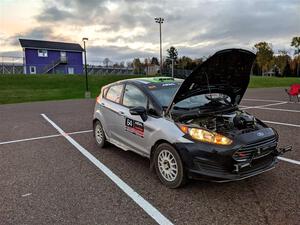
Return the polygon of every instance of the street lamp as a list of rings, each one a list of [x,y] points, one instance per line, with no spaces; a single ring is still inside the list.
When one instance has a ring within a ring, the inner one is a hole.
[[[160,72],[162,75],[162,64],[163,66],[162,61],[162,38],[161,25],[164,21],[164,18],[158,17],[156,17],[155,20],[156,23],[159,23],[160,41]]]
[[[87,65],[86,50],[86,43],[84,42],[88,41],[88,38],[85,37],[83,38],[82,39],[84,46],[84,52],[85,66],[85,70],[86,84],[86,88],[85,97],[88,98],[90,97],[90,93],[88,89],[88,84],[87,69]]]

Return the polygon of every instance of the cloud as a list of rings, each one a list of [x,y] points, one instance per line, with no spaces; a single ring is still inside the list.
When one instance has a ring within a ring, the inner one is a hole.
[[[211,54],[215,51],[224,48],[238,47],[251,49],[256,42],[263,41],[272,42],[275,50],[283,48],[288,49],[293,36],[299,36],[300,6],[299,0],[279,0],[275,1],[265,0],[192,0],[188,1],[180,0],[154,0],[150,1],[134,0],[91,0],[87,1],[77,0],[44,0],[39,14],[35,16],[37,22],[36,26],[22,34],[17,34],[14,38],[21,36],[31,38],[69,41],[80,40],[83,35],[87,35],[89,39],[89,60],[93,61],[107,57],[117,61],[131,59],[135,57],[144,57],[154,55],[158,56],[159,51],[159,34],[158,25],[154,21],[154,17],[164,17],[165,21],[162,25],[164,51],[172,45],[178,48],[180,56],[186,55],[195,58]],[[13,41],[14,45],[18,41]]]
[[[148,52],[144,51],[134,50],[128,47],[107,46],[93,46],[87,48],[87,56],[88,62],[95,64],[100,64],[103,62],[104,58],[108,58],[113,61],[130,61],[137,57],[140,58],[145,58],[155,56],[153,53]]]
[[[44,7],[41,13],[36,16],[37,20],[48,23],[55,22],[59,22],[57,23],[63,22],[74,23],[78,25],[91,24],[97,23],[105,14],[109,10],[103,5],[105,1],[90,0],[88,1],[74,0],[70,1],[62,0],[53,0],[55,1],[45,0],[44,3]]]
[[[8,38],[7,37],[7,42],[12,45],[15,46],[19,45],[19,38],[31,39],[44,40],[51,39],[64,41],[68,40],[65,37],[59,36],[54,35],[53,32],[52,28],[47,26],[43,26],[45,27],[36,27],[23,33],[19,33],[15,35]]]
[[[65,10],[59,10],[56,6],[52,6],[48,8],[45,8],[42,13],[37,16],[37,19],[41,21],[61,21],[65,20],[69,18],[76,18],[73,14]]]

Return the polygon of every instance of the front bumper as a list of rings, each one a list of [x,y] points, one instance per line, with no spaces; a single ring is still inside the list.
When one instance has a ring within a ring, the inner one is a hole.
[[[241,149],[241,146],[232,146],[228,147],[211,145],[202,143],[176,143],[175,146],[179,152],[184,163],[185,168],[189,178],[213,181],[218,182],[223,182],[240,180],[257,175],[270,170],[273,169],[278,161],[277,156],[288,150],[289,148],[278,149],[273,145],[269,150],[268,154],[261,155],[261,157],[256,157],[246,161],[238,161],[233,158],[234,153]]]
[[[205,163],[195,160],[196,168],[192,168],[188,169],[188,174],[189,178],[194,179],[208,180],[218,182],[222,182],[235,181],[245,179],[257,175],[275,168],[275,165],[278,161],[276,156],[269,156],[264,159],[256,160],[248,165],[248,162],[242,169],[241,167],[238,171],[235,167],[242,164],[237,163],[233,164],[234,168],[233,170],[220,165],[216,165],[212,166],[213,165]]]

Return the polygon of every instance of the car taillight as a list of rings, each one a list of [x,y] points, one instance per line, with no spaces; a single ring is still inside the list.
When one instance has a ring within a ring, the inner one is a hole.
[[[97,96],[96,101],[96,102],[100,104],[100,96]]]

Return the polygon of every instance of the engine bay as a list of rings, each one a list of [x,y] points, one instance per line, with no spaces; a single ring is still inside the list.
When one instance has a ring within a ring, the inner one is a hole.
[[[251,132],[257,130],[264,128],[263,124],[256,120],[255,117],[241,110],[237,110],[232,112],[226,113],[222,113],[209,116],[202,116],[200,115],[194,118],[189,119],[185,120],[181,120],[180,122],[189,126],[203,128],[222,134],[239,134]]]

